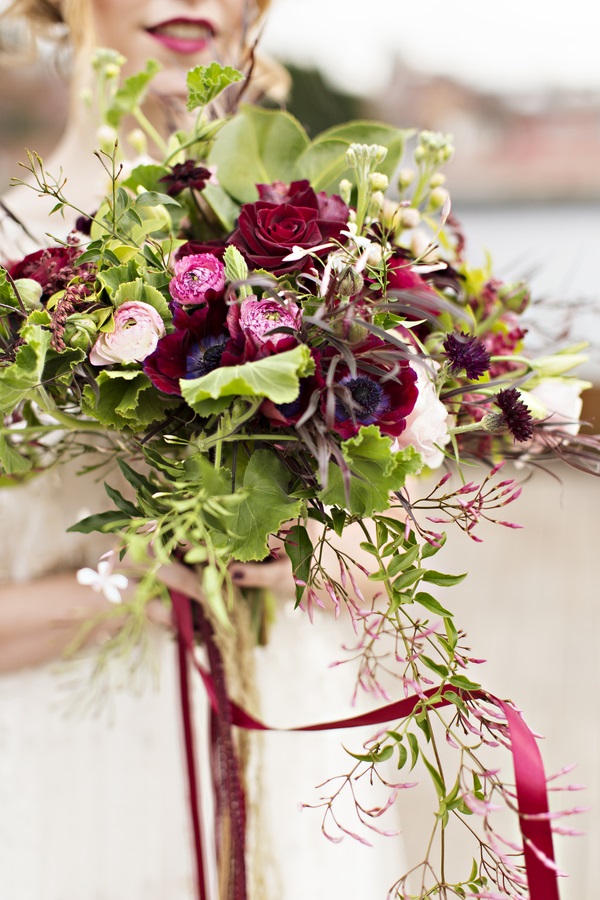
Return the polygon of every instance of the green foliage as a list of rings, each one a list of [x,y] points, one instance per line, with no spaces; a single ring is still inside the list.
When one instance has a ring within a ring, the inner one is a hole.
[[[295,584],[296,596],[296,606],[300,603],[306,587],[309,581],[312,563],[313,547],[309,534],[305,526],[297,524],[290,528],[285,540],[285,546],[286,552],[292,564],[293,573],[296,580],[305,584]]]
[[[7,366],[0,368],[0,412],[9,415],[22,400],[34,396],[35,389],[42,383],[43,372],[47,353],[50,346],[51,336],[50,332],[39,325],[25,325],[21,333],[24,343],[18,348],[14,362]]]
[[[217,165],[218,179],[223,188],[239,203],[254,202],[257,198],[256,184],[277,181],[288,183],[293,180],[296,160],[309,145],[309,139],[301,125],[288,113],[244,105],[236,116],[219,132],[209,157],[210,162]]]
[[[240,490],[241,500],[231,519],[231,530],[235,536],[232,543],[232,555],[241,562],[264,559],[268,554],[268,536],[272,533],[276,534],[284,523],[302,514],[303,502],[289,497],[289,474],[287,469],[277,456],[270,450],[256,450],[252,455],[246,469],[242,486]]]
[[[138,370],[109,370],[105,369],[98,373],[96,381],[97,393],[89,385],[85,386],[82,399],[82,409],[85,414],[97,420],[104,426],[132,433],[138,432],[165,417],[165,407],[175,406],[175,401],[170,401],[159,395],[146,375]]]
[[[224,67],[213,61],[209,66],[198,66],[187,73],[188,100],[187,105],[188,112],[204,107],[214,100],[224,90],[231,85],[242,80],[244,76],[240,71],[230,66]]]
[[[343,475],[340,467],[330,462],[327,488],[319,495],[325,504],[343,507],[347,506],[351,513],[360,516],[371,516],[390,507],[390,492],[400,490],[403,486],[407,476],[418,473],[422,467],[422,458],[412,447],[396,452],[392,452],[392,440],[382,435],[376,425],[362,426],[358,435],[342,443],[341,447],[344,458],[353,476],[350,485],[349,498],[346,497]]]
[[[120,88],[118,88],[105,114],[106,122],[115,128],[119,127],[124,117],[133,113],[142,104],[145,94],[150,83],[162,67],[157,61],[150,59],[146,62],[146,67],[144,71],[135,74],[126,79]]]
[[[391,180],[403,156],[406,140],[414,131],[402,130],[381,123],[366,121],[355,121],[332,127],[316,137],[297,161],[295,177],[309,179],[315,191],[338,192],[340,180],[344,178],[352,180],[353,170],[347,166],[346,155],[349,146],[354,143],[383,145],[388,149],[387,157],[377,168]]]
[[[267,398],[276,403],[290,402],[297,398],[300,388],[300,378],[313,373],[314,363],[308,347],[302,344],[288,351],[266,358],[240,365],[219,368],[197,379],[182,379],[180,383],[183,397],[188,404],[201,416],[210,415],[228,406],[236,397]],[[214,401],[221,401],[215,407]]]

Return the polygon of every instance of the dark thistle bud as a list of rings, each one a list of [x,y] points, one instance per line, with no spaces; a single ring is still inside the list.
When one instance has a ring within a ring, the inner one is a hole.
[[[470,335],[463,332],[447,334],[443,345],[446,357],[450,365],[451,374],[458,374],[463,369],[470,380],[476,380],[488,370],[490,365],[490,355],[482,341],[474,335]]]
[[[516,441],[523,442],[529,440],[533,437],[533,422],[531,414],[525,403],[521,400],[519,391],[515,388],[509,388],[501,391],[495,396],[494,401],[501,410],[501,414],[490,413],[483,418],[482,424],[486,431],[493,433],[501,433],[507,430],[511,433]]]

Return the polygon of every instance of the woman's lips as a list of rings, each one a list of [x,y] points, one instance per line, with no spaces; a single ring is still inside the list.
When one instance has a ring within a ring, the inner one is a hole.
[[[209,46],[216,32],[210,21],[181,18],[166,21],[147,29],[147,33],[159,43],[178,54],[193,54],[202,52]]]

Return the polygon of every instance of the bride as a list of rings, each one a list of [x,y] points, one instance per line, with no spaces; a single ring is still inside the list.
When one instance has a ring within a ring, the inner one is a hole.
[[[93,645],[107,637],[104,628],[91,632],[87,657],[65,663],[60,658],[84,621],[105,610],[107,601],[76,582],[73,569],[95,563],[104,547],[89,538],[64,533],[87,509],[100,510],[107,504],[102,486],[66,467],[0,493],[0,519],[3,531],[0,553],[0,728],[0,896],[15,900],[193,900],[192,860],[180,748],[173,648],[162,607],[150,612],[162,628],[153,628],[152,641],[161,690],[114,691],[99,718],[79,710],[74,702],[84,694],[94,662]],[[162,133],[167,133],[184,109],[185,70],[213,59],[238,65],[247,59],[248,42],[269,2],[264,0],[154,0],[15,0],[10,10],[38,32],[63,22],[68,26],[75,50],[73,101],[65,135],[46,164],[48,171],[68,173],[70,194],[80,208],[94,209],[102,189],[100,167],[94,155],[97,130],[76,94],[88,76],[85,63],[93,46],[112,46],[127,58],[126,74],[140,70],[151,56],[164,65],[144,111]],[[396,839],[382,839],[375,850],[347,840],[332,845],[320,834],[318,814],[298,811],[300,802],[315,800],[314,784],[349,770],[339,733],[310,735],[266,734],[249,767],[255,783],[250,791],[253,823],[249,863],[252,900],[303,900],[307,897],[382,898],[403,868]],[[271,724],[292,725],[348,715],[353,675],[344,667],[328,670],[347,634],[327,615],[312,628],[290,601],[282,601],[269,646],[254,652],[262,716]],[[65,238],[74,222],[48,216],[50,205],[24,186],[10,190],[0,215],[0,260],[14,260],[48,243],[47,233]],[[283,562],[267,566],[240,566],[239,585],[272,587],[290,582]],[[196,698],[197,732],[207,716],[201,689]],[[345,745],[360,747],[360,736],[352,733],[344,738]],[[116,672],[117,681],[131,680],[127,671]],[[211,900],[219,895],[213,878]]]

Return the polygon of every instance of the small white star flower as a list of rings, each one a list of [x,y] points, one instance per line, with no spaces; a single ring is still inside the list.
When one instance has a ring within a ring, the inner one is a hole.
[[[87,568],[83,568],[77,571],[76,577],[79,584],[91,587],[96,593],[102,593],[109,602],[117,604],[122,601],[121,592],[127,588],[128,584],[127,576],[117,573],[113,575],[111,562],[105,560],[101,560],[98,565],[98,569]]]

